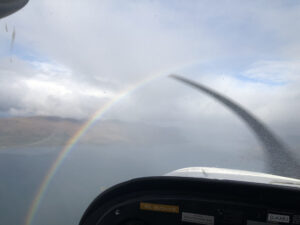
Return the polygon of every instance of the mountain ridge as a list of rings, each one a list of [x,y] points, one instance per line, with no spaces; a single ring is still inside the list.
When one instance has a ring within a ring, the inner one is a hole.
[[[67,141],[79,131],[86,121],[80,120],[56,117],[49,117],[37,116],[35,117],[25,117],[3,118],[0,119],[0,149],[4,148],[28,146],[60,146],[65,145]],[[143,123],[133,123],[114,120],[102,120],[92,124],[84,135],[80,138],[79,142],[85,144],[98,145],[114,143],[132,143],[136,144],[157,142],[160,143],[165,143],[166,141],[182,139],[182,135],[176,129]]]

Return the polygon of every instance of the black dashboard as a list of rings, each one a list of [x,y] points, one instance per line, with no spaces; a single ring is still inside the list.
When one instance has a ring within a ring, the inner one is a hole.
[[[134,179],[117,185],[107,190],[98,196],[87,209],[80,222],[80,225],[163,225],[190,224],[201,224],[205,225],[224,224],[230,224],[235,225],[240,224],[253,225],[276,224],[300,224],[300,189],[298,188],[284,186],[235,181],[206,179],[202,178],[172,177],[163,176],[161,177],[151,177]]]

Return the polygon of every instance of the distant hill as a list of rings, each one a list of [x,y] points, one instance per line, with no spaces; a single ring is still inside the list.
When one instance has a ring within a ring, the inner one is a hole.
[[[85,121],[70,119],[66,119],[55,117],[19,117],[17,118],[4,118],[0,119],[0,148],[4,148],[24,146],[52,146],[63,145],[81,128]],[[112,121],[104,120],[93,124],[83,137],[80,139],[80,143],[95,145],[122,142],[137,144],[150,144],[154,142],[159,143],[163,143],[176,140],[182,140],[182,135],[176,129],[172,128],[162,127],[138,123],[128,123],[117,121]]]

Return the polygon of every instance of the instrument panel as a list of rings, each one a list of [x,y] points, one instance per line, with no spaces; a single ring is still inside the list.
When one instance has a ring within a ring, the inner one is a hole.
[[[269,185],[235,181],[217,180],[198,178],[174,177],[149,177],[135,179],[115,186],[109,189],[98,196],[86,211],[81,220],[80,225],[102,225],[106,224],[117,225],[155,225],[198,224],[209,225],[220,224],[235,225],[239,224],[252,225],[279,224],[300,224],[300,189],[291,187],[286,187],[278,185]]]

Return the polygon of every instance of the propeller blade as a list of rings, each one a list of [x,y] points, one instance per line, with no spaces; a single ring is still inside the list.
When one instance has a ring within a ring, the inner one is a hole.
[[[203,85],[190,80],[185,78],[178,75],[170,75],[170,77],[185,84],[194,88],[204,93],[213,98],[222,104],[229,109],[245,122],[252,131],[263,146],[267,156],[270,173],[272,173],[283,176],[288,176],[298,178],[300,178],[300,167],[298,163],[295,158],[289,150],[287,146],[283,143],[261,122],[257,118],[244,108],[228,98],[213,90]]]

